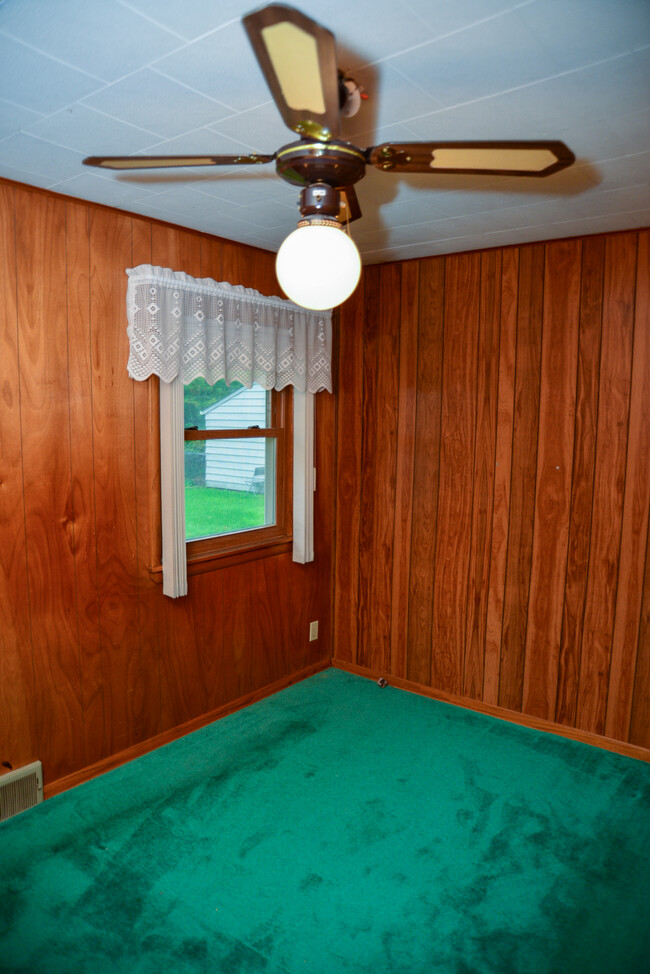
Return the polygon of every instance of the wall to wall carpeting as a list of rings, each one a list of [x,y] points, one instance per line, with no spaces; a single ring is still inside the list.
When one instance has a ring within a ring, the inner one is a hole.
[[[334,652],[341,664],[409,682],[455,699],[650,748],[650,573],[648,535],[650,488],[650,253],[648,232],[630,232],[374,266],[365,270],[364,285],[341,311],[340,330],[338,442]]]
[[[51,783],[286,678],[330,656],[331,555],[333,538],[335,397],[318,395],[316,456],[320,479],[316,504],[317,556],[314,565],[294,565],[289,550],[189,576],[189,596],[174,601],[162,596],[159,572],[152,571],[160,557],[157,380],[135,383],[127,377],[126,268],[146,262],[278,294],[272,254],[0,180],[0,265],[2,272],[0,348],[0,760],[16,767],[42,759],[46,783]],[[319,619],[319,641],[309,643],[309,621]]]

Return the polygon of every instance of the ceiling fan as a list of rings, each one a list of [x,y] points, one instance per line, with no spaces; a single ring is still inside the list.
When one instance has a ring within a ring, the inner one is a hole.
[[[355,112],[358,88],[337,69],[335,38],[330,31],[292,7],[274,3],[246,15],[242,20],[255,54],[285,124],[301,137],[271,154],[164,156],[94,156],[83,159],[86,165],[116,170],[210,166],[248,166],[275,162],[276,173],[287,182],[301,187],[299,227],[335,229],[362,216],[354,186],[364,176],[368,165],[389,173],[470,174],[544,177],[570,166],[576,158],[562,141],[389,142],[363,149],[341,139],[341,117]],[[280,272],[282,252],[292,233],[278,253],[278,277],[287,294],[297,300],[286,288]],[[303,249],[302,244],[289,258],[292,267]],[[357,286],[358,275],[345,297]],[[336,300],[319,307],[332,307]],[[331,264],[327,274],[332,278]]]

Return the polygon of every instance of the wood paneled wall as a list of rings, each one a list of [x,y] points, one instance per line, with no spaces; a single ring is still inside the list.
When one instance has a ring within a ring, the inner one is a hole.
[[[150,572],[152,534],[158,531],[157,444],[149,432],[151,414],[157,415],[157,380],[135,383],[126,374],[125,268],[150,263],[251,287],[271,295],[278,291],[271,254],[0,181],[0,262],[3,282],[0,339],[0,760],[16,767],[39,758],[49,783],[173,728],[331,656],[331,579],[334,499],[335,399],[326,393],[317,396],[317,561],[307,566],[296,565],[286,553],[191,576],[187,598],[167,600]],[[308,643],[309,621],[319,619],[319,641]]]
[[[648,541],[650,487],[650,234],[632,232],[368,267],[361,287],[341,311],[337,451],[337,540],[335,574],[335,659],[443,693],[650,748],[650,548]]]

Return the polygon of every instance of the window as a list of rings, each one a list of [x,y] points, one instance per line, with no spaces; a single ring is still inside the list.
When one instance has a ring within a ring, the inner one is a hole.
[[[201,378],[184,387],[179,376],[171,382],[160,382],[160,448],[163,593],[173,598],[187,594],[187,574],[220,566],[226,556],[248,557],[279,550],[292,550],[293,560],[302,564],[313,560],[313,492],[315,488],[313,448],[314,394],[287,387],[283,391],[255,392],[259,402],[254,407],[239,384],[226,387],[220,381],[209,387]],[[225,475],[224,446],[241,454],[231,474]],[[261,462],[253,461],[243,446],[247,446],[253,440]],[[250,422],[249,408],[255,408],[260,422]],[[239,409],[239,420],[233,419],[232,407]]]
[[[185,532],[188,560],[291,539],[290,495],[291,475],[291,449],[287,449],[287,438],[291,431],[291,390],[269,391],[254,383],[250,389],[237,382],[228,387],[222,379],[212,386],[200,377],[184,387],[184,462]]]

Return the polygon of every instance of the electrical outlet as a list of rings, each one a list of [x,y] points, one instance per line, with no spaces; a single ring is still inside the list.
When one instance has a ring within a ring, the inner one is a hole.
[[[310,623],[309,634],[309,640],[314,641],[318,639],[318,625],[319,625],[318,621],[313,621]]]

